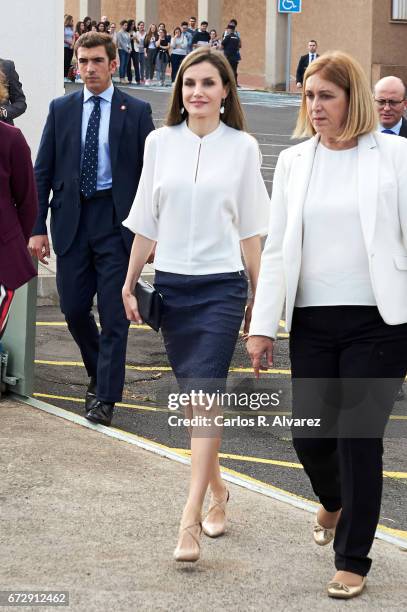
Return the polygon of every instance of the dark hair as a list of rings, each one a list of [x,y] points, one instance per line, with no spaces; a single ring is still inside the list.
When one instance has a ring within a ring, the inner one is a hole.
[[[222,54],[211,48],[206,47],[197,49],[186,56],[183,60],[177,74],[165,123],[168,126],[173,126],[182,123],[188,116],[188,112],[180,113],[183,106],[182,90],[184,73],[190,67],[204,62],[208,62],[214,66],[218,71],[224,86],[230,88],[224,103],[225,112],[222,116],[222,121],[228,126],[238,130],[247,131],[245,118],[238,94],[235,78],[229,62]]]
[[[186,21],[182,21],[181,23],[181,27],[184,26],[188,26],[188,22]]]
[[[85,25],[83,21],[79,21],[76,23],[75,32],[80,35],[83,33],[80,28],[81,24]]]
[[[234,19],[230,19],[229,22],[229,23],[233,23],[236,27],[237,26],[237,22],[238,23],[236,19],[232,18]]]
[[[195,20],[196,22],[196,17],[192,16],[191,15],[190,20]]]
[[[202,21],[200,25],[202,26],[203,25],[207,25],[208,26],[209,25],[207,21]]]
[[[317,41],[313,39],[312,39],[308,41],[310,42],[308,43],[315,43],[317,46]]]
[[[128,26],[128,21],[124,19],[125,20],[120,21],[120,26],[122,26],[126,23]]]
[[[101,25],[102,26],[104,27],[103,32],[106,32],[107,30],[106,23],[101,21],[97,24],[97,30],[100,31],[99,29]]]
[[[86,31],[90,31],[92,21],[90,16],[86,16],[85,18],[84,16],[83,22],[85,26]]]
[[[217,31],[215,29],[211,29],[210,31],[210,35],[213,31],[215,34],[216,35],[217,35]]]
[[[110,62],[116,59],[116,46],[113,42],[109,34],[105,33],[93,32],[86,32],[79,37],[76,43],[74,48],[76,58],[78,55],[78,49],[82,47],[88,49],[100,46],[103,46],[105,49]]]
[[[181,34],[182,32],[182,31],[180,27],[181,26],[177,26],[174,28],[173,35],[175,38],[175,32],[178,30]]]
[[[137,24],[138,28],[141,24],[144,24],[145,26],[145,22],[142,20],[140,20]]]
[[[128,21],[127,19],[128,26],[128,30],[132,30],[130,29],[133,28],[135,29],[136,26],[135,21],[134,19],[129,19]]]
[[[96,20],[92,20],[91,22],[91,26],[96,26],[97,28],[97,24]]]

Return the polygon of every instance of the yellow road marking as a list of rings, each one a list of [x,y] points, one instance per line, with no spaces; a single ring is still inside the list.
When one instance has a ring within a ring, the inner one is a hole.
[[[276,460],[250,456],[244,456],[226,453],[219,453],[219,458],[250,462],[266,464],[292,468],[297,469],[303,469],[302,464],[285,461]],[[177,449],[177,451],[182,452],[186,455],[190,455],[191,451],[188,449]]]
[[[40,365],[48,365],[66,367],[84,367],[83,362],[71,361],[40,360],[38,359],[33,362]],[[126,369],[139,371],[152,372],[163,372],[172,371],[172,368],[168,366],[135,366],[126,364]],[[270,369],[262,371],[262,375],[269,374],[291,375],[291,369]],[[253,373],[253,368],[245,368],[231,367],[228,372],[243,373]],[[407,420],[407,415],[391,415],[390,420]]]
[[[219,453],[219,457],[225,459],[273,465],[297,469],[303,469],[301,464],[297,463],[251,456],[246,456],[227,453]],[[174,412],[165,408],[142,405],[132,404],[121,402],[116,404],[117,406],[145,411],[156,412],[161,412],[169,413]],[[67,396],[63,396],[36,392],[32,395],[39,398],[54,399],[84,404],[86,399]],[[407,472],[400,472],[384,471],[383,476],[394,479],[407,479]],[[187,455],[190,455],[190,449],[173,449],[180,453]]]
[[[35,360],[34,363],[42,365],[47,365],[73,367],[84,367],[83,362],[71,361],[38,360]],[[172,371],[171,367],[167,366],[138,366],[126,365],[126,369],[149,372],[161,372]],[[292,371],[284,369],[269,369],[263,373],[266,374],[276,374],[289,375]],[[232,367],[229,371],[231,372],[248,373],[253,373],[253,368],[236,368]]]
[[[62,321],[37,321],[35,326],[42,327],[62,327],[67,328],[67,323]],[[132,329],[136,329],[148,331],[154,331],[150,327],[144,324],[140,325],[131,323],[129,327]],[[284,332],[277,334],[278,338],[285,339],[289,339],[289,334]],[[240,331],[240,335],[244,334]],[[99,323],[96,324],[100,327]]]
[[[53,399],[57,399],[65,401],[70,401],[76,403],[85,403],[85,399],[66,396],[53,395],[49,394],[39,393],[33,393],[33,397]],[[116,406],[129,408],[133,408],[147,411],[156,412],[167,412],[167,410],[162,408],[142,405],[130,404],[122,402],[117,402]]]
[[[396,479],[407,479],[407,472],[398,472],[384,471],[383,474],[386,477]]]
[[[62,321],[37,321],[35,326],[44,327],[63,327],[67,328],[67,323]],[[130,324],[130,328],[133,329],[139,329],[152,331],[152,330],[149,326],[142,324],[143,325],[134,324]],[[97,323],[98,327],[100,327],[100,323]]]

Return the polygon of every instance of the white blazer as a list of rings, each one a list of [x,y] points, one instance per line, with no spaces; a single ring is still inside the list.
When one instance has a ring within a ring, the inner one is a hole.
[[[379,133],[370,133],[358,138],[358,201],[363,237],[369,261],[369,272],[378,309],[385,322],[394,325],[407,322],[407,139]],[[281,152],[276,166],[271,203],[269,231],[262,257],[258,284],[249,335],[263,335],[275,339],[285,300],[286,304],[286,330],[290,331],[302,260],[303,209],[311,174],[316,149],[319,139],[319,135]]]

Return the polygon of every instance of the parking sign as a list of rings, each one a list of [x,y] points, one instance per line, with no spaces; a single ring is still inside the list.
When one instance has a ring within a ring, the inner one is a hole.
[[[302,0],[278,0],[278,12],[283,13],[301,13],[301,8]]]

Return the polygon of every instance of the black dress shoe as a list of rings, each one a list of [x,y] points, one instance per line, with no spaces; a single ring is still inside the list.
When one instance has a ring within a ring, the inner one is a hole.
[[[97,387],[96,378],[92,377],[91,376],[90,380],[85,397],[85,413],[89,412],[90,410],[96,402],[97,401],[96,392]]]
[[[97,400],[89,411],[86,415],[86,419],[94,423],[103,424],[101,425],[109,426],[112,420],[114,409],[114,403],[110,403]]]

